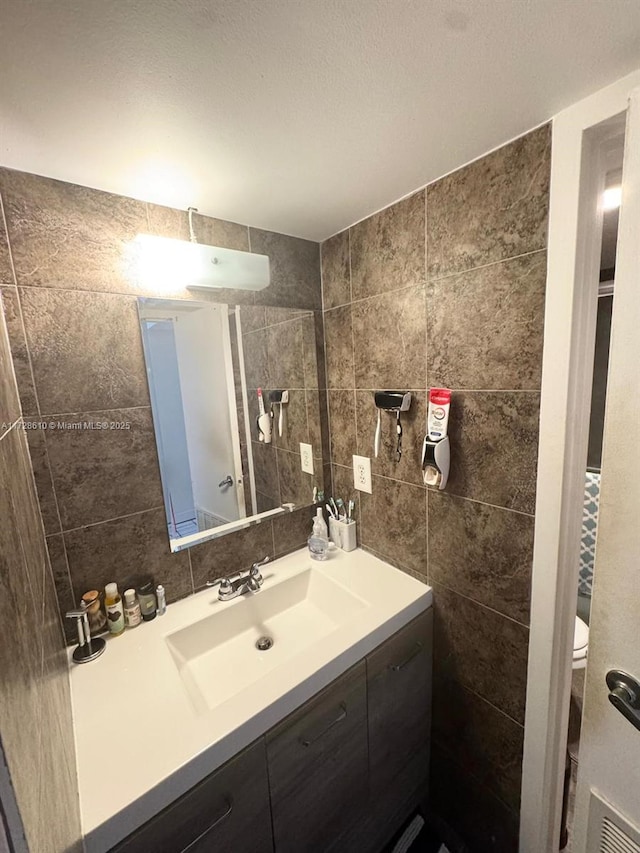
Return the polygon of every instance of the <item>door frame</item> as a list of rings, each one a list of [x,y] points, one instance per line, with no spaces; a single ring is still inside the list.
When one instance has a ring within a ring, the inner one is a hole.
[[[587,445],[597,301],[597,289],[582,286],[583,282],[598,281],[602,214],[596,202],[602,187],[602,156],[613,127],[626,112],[631,92],[640,85],[640,69],[561,112],[553,119],[547,275],[535,524],[520,827],[520,853],[548,853],[558,851],[569,709],[571,669],[578,576],[579,543]],[[573,564],[575,572],[562,569]]]

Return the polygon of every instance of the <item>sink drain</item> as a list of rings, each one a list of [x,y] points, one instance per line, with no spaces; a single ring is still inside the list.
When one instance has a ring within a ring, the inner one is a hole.
[[[267,636],[263,636],[256,641],[255,645],[258,650],[263,651],[270,649],[273,645],[274,642],[272,638]]]

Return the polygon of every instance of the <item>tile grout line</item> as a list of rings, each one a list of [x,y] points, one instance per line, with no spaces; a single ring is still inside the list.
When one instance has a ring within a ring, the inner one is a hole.
[[[462,393],[489,393],[493,394],[504,393],[540,394],[540,388],[526,388],[522,389],[502,388],[487,388],[483,389],[465,388],[454,388],[451,389],[453,394]],[[356,387],[356,391],[367,391],[372,393],[380,389],[376,388]],[[330,390],[336,390],[349,391],[354,389],[344,386],[338,386],[336,387],[331,387]],[[415,393],[425,393],[425,388],[420,388],[416,389],[406,389],[415,391]]]
[[[21,332],[23,336],[29,371],[37,411],[39,418],[41,409],[29,343],[27,336],[21,297],[13,255],[13,251],[2,193],[0,193],[0,208],[14,284]],[[55,592],[57,613],[63,640],[66,646],[66,636],[55,577],[46,540],[46,533],[31,454],[28,438],[25,436],[26,451],[30,469],[32,485],[37,504],[46,555],[46,562],[43,572],[49,570],[50,578]],[[62,525],[57,495],[53,480],[46,441],[44,441],[44,452],[60,533],[62,535]],[[66,547],[62,536],[62,543],[67,576],[73,596],[73,589]],[[15,367],[13,367],[15,383],[19,399],[20,391],[15,374]],[[43,658],[42,666],[44,672],[44,641],[42,650]],[[44,623],[44,602],[43,600],[42,621]],[[10,347],[10,354],[13,365],[13,354]],[[24,416],[15,422],[24,422]]]
[[[527,517],[534,518],[535,514],[516,509],[495,504],[466,496],[445,491],[441,494],[450,498],[455,498],[490,507],[495,509],[502,510]],[[426,487],[422,484],[391,477],[387,475],[376,473],[372,473],[372,477],[377,477],[411,487],[419,488],[429,493],[440,494],[440,490],[430,487]],[[336,462],[334,464],[342,468],[349,469],[349,466]]]
[[[29,372],[38,415],[40,417],[41,409],[38,391],[36,386],[35,375],[24,319],[24,313],[22,303],[22,298],[19,287],[13,259],[13,253],[9,234],[8,223],[6,217],[2,197],[0,194],[0,204],[11,266],[13,274],[21,332],[23,336],[26,354],[29,367]]]
[[[349,302],[342,303],[325,309],[325,312],[329,312],[355,305],[363,302],[390,295],[394,295],[410,289],[425,288],[427,283],[425,279],[408,285],[404,285],[399,288],[395,288],[386,290],[366,296],[353,299]]]
[[[299,312],[297,315],[292,317],[262,326],[256,328],[252,328],[243,333],[243,337],[247,337],[266,330],[269,329],[288,324],[293,323],[313,314],[313,309],[308,309],[286,308],[282,310],[289,310]],[[244,306],[240,305],[239,307],[257,307],[255,306]],[[229,304],[227,303],[209,303],[212,304]],[[270,308],[274,306],[266,306]]]
[[[190,575],[191,585],[191,594],[195,594],[195,585],[194,580],[192,560],[191,553],[191,548],[186,548],[187,555]]]
[[[418,571],[408,566],[404,563],[398,560],[394,560],[394,563],[389,561],[394,558],[386,556],[380,551],[367,544],[362,543],[363,548],[370,553],[395,568],[397,568],[401,571],[428,586],[429,585],[425,576]]]
[[[4,229],[7,245],[11,270],[13,278],[13,284],[17,289],[18,285],[17,277],[9,233],[8,222],[5,211],[3,195],[0,190],[0,214],[2,218],[2,222]]]
[[[463,689],[479,699],[491,707],[517,726],[524,731],[524,723],[517,720],[501,708],[469,686],[461,681],[457,677],[444,674],[437,677],[434,680],[438,679],[442,681],[453,681]]]
[[[102,413],[111,413],[131,411],[140,411],[151,410],[151,405],[130,406],[118,407],[112,409],[80,410],[64,412],[56,412],[49,414],[39,414],[40,422],[51,419],[65,417],[75,415],[96,415]]]
[[[131,513],[106,519],[72,528],[62,529],[62,534],[73,533],[113,522],[118,521],[152,512],[159,510],[165,510],[164,505],[160,505],[151,507]]]
[[[548,247],[545,246],[515,255],[510,256],[456,271],[434,276],[426,276],[427,283],[442,281],[446,279],[467,274],[479,270],[488,268],[500,264],[546,252]]]
[[[502,510],[515,514],[521,515],[530,518],[535,518],[535,514],[512,508],[490,503],[479,499],[440,490],[433,487],[428,487],[427,490],[428,494],[441,494],[445,497],[468,501],[495,509]]]
[[[529,633],[530,627],[529,625],[518,620],[474,598],[467,594],[461,592],[434,578],[433,583],[449,592],[462,598],[469,602],[513,623],[525,629]]]
[[[357,408],[356,375],[356,358],[355,335],[353,323],[353,284],[352,265],[351,242],[351,229],[348,230],[348,236],[349,283],[351,334],[351,356],[353,368],[353,389],[348,389],[353,391],[354,419],[354,430],[356,450],[356,454],[358,454],[359,446],[359,438]]]
[[[118,297],[131,300],[141,298],[160,298],[187,303],[187,304],[199,301],[212,305],[231,304],[227,301],[223,302],[205,298],[202,294],[199,298],[172,294],[160,296],[155,291],[139,289],[133,290],[109,290],[93,287],[89,288],[58,286],[47,284],[34,284],[24,282],[14,286],[23,289],[37,291],[47,291],[61,293],[71,293],[91,295],[100,295]],[[283,306],[265,305],[248,302],[240,302],[240,307],[272,308],[277,307],[303,312],[310,312],[320,309],[295,306]],[[12,283],[5,283],[8,287]]]
[[[332,494],[334,490],[333,463],[331,421],[331,416],[329,400],[329,384],[328,363],[327,356],[328,350],[326,334],[325,309],[325,292],[324,269],[322,262],[323,244],[320,244],[320,267],[321,289],[322,319],[322,333],[323,353],[325,380],[326,386],[324,390],[325,398],[326,418],[327,422],[329,463],[331,473],[330,484]],[[325,484],[325,498],[327,498],[327,488]]]

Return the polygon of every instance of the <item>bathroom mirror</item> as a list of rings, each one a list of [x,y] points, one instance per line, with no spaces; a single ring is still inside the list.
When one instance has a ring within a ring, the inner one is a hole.
[[[270,516],[313,503],[314,488],[322,488],[322,439],[318,385],[315,320],[313,312],[286,308],[149,298],[137,299],[170,544],[173,552],[230,532]],[[302,470],[302,456],[308,469]]]

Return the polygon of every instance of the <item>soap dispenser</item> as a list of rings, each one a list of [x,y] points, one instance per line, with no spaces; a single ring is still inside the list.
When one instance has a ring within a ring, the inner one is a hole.
[[[308,541],[309,552],[312,559],[321,560],[326,560],[329,543],[328,529],[322,513],[322,508],[318,507],[316,511],[316,515],[313,521],[312,533]]]

